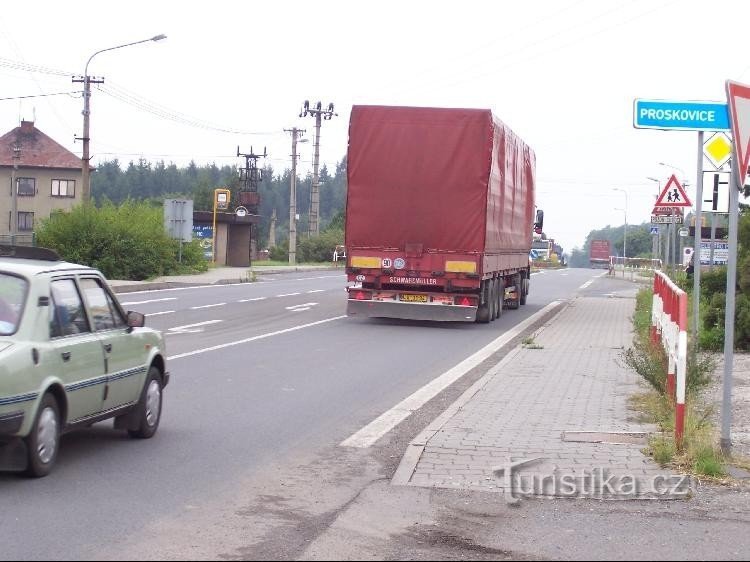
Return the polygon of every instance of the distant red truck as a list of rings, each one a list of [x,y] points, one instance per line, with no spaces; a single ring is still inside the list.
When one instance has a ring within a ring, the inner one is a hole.
[[[609,240],[593,240],[590,245],[590,267],[597,269],[607,269],[609,268],[611,252],[611,244]]]
[[[516,308],[525,303],[529,289],[532,230],[541,227],[541,212],[535,221],[535,158],[534,151],[488,110],[374,106],[354,106],[351,111],[347,165],[348,183],[345,234],[348,280],[356,284],[348,289],[347,314],[354,316],[399,318],[420,320],[489,322],[500,316],[504,307]]]

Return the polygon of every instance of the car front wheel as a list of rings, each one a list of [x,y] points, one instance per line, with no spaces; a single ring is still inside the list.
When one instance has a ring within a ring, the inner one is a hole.
[[[26,474],[32,477],[44,477],[50,473],[54,465],[58,453],[61,429],[59,406],[56,399],[50,394],[44,394],[35,422],[29,435],[26,439],[26,443],[28,451],[28,462]]]
[[[150,438],[156,433],[160,421],[162,406],[162,390],[163,392],[162,380],[160,371],[155,367],[151,367],[149,371],[143,391],[136,410],[139,420],[139,425],[137,429],[129,429],[128,432],[131,437],[145,439]]]

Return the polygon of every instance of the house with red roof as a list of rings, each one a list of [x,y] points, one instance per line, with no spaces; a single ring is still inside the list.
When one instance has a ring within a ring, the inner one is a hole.
[[[81,159],[38,129],[33,121],[22,121],[19,126],[0,137],[0,243],[7,242],[12,228],[13,188],[17,190],[16,203],[19,233],[29,239],[39,221],[50,216],[53,210],[69,210],[81,202],[82,166]]]

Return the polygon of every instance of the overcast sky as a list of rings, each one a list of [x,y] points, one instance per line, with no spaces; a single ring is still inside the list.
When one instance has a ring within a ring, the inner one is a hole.
[[[314,119],[297,117],[303,100],[333,102],[338,115],[322,126],[321,160],[331,166],[345,157],[349,114],[352,104],[371,104],[489,108],[533,148],[537,154],[538,206],[546,211],[545,230],[568,250],[581,245],[590,229],[623,224],[625,195],[613,187],[628,190],[628,223],[648,221],[657,188],[648,176],[666,181],[672,172],[689,181],[688,193],[692,198],[697,166],[697,133],[633,129],[634,98],[725,101],[725,79],[750,83],[750,1],[726,0],[720,3],[695,0],[623,0],[424,1],[227,2],[51,2],[4,2],[0,23],[0,134],[16,127],[21,119],[34,120],[39,128],[78,155],[82,146],[73,139],[82,134],[81,85],[70,82],[72,74],[83,74],[87,60],[95,51],[164,33],[168,38],[99,54],[90,63],[88,74],[105,77],[104,86],[91,94],[91,149],[94,164],[117,157],[124,163],[142,157],[153,161],[240,164],[235,152],[268,149],[268,161],[278,172],[291,166],[291,139],[282,129],[301,126],[312,139]],[[312,143],[302,146],[301,173],[311,168]],[[20,100],[12,98],[57,94]]]

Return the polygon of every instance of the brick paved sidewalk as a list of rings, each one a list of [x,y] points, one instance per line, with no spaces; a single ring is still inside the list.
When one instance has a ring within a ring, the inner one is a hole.
[[[579,297],[534,336],[534,346],[518,347],[492,369],[412,443],[394,478],[394,483],[433,487],[502,491],[507,498],[523,496],[584,497],[621,499],[682,497],[688,490],[689,481],[664,471],[641,452],[645,445],[645,434],[654,429],[637,423],[628,407],[628,397],[641,389],[637,376],[624,366],[621,352],[632,344],[631,319],[635,304],[634,291],[631,298],[613,297]],[[531,459],[540,459],[511,470],[512,478],[492,470],[508,464]]]

